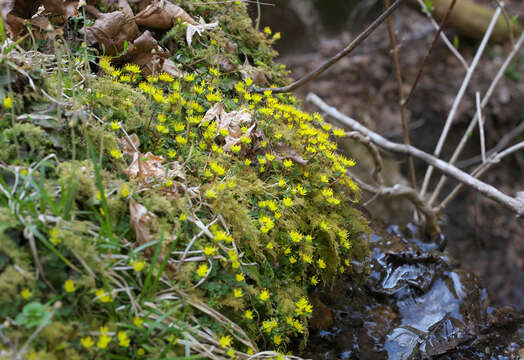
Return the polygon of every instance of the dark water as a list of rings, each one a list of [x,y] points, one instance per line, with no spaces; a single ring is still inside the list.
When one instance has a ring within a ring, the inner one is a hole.
[[[489,306],[489,300],[486,291],[471,272],[457,267],[452,260],[437,251],[438,246],[424,243],[412,235],[413,227],[407,229],[407,235],[400,236],[399,228],[391,227],[387,231],[377,231],[370,236],[369,240],[373,250],[369,264],[353,264],[354,274],[330,289],[322,289],[312,294],[315,309],[309,345],[305,356],[316,359],[462,359],[515,359],[524,358],[524,316],[508,308],[495,309]],[[369,274],[366,281],[360,284],[356,282],[358,272]]]

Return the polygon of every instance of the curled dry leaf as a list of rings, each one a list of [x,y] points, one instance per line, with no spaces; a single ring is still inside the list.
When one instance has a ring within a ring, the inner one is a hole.
[[[219,67],[222,72],[227,73],[234,71],[237,67],[235,63],[232,60],[225,56],[220,54],[218,57],[218,61]]]
[[[129,46],[129,50],[125,56],[128,61],[140,66],[144,75],[147,76],[153,72],[153,66],[157,72],[164,67],[165,60],[170,56],[169,52],[160,47],[150,31],[146,31],[141,35]],[[155,50],[153,55],[153,50]]]
[[[157,217],[153,212],[148,211],[146,207],[136,202],[131,198],[129,203],[130,215],[130,224],[131,228],[135,231],[136,237],[136,242],[138,246],[145,244],[152,241],[154,237],[152,233],[156,232],[158,228],[158,224]]]
[[[240,71],[243,79],[251,78],[252,79],[254,84],[258,86],[264,86],[269,84],[268,80],[266,76],[263,71],[255,67],[250,64],[248,59],[246,55],[245,60],[245,61]]]
[[[134,16],[133,11],[127,0],[118,0],[118,6],[119,10],[123,12],[126,17],[131,18]]]
[[[134,19],[138,25],[153,28],[166,30],[171,29],[177,20],[180,19],[188,24],[197,25],[197,22],[181,8],[167,0],[160,0],[151,4],[137,14]]]
[[[217,127],[217,131],[224,129],[228,131],[228,134],[225,139],[225,145],[223,146],[224,150],[229,151],[231,150],[231,146],[240,143],[241,136],[250,136],[252,132],[256,127],[256,123],[253,119],[251,112],[246,109],[243,109],[238,111],[226,112],[223,103],[217,103],[207,111],[201,123],[216,120]],[[249,126],[248,130],[244,133],[242,130],[242,126]]]
[[[108,13],[100,13],[93,26],[86,28],[88,44],[92,45],[98,43],[100,47],[105,47],[106,54],[113,56],[123,52],[125,46],[125,42],[131,42],[136,39],[139,33],[138,27],[134,21],[129,21],[123,12],[119,11]]]
[[[197,24],[188,24],[186,32],[186,40],[188,44],[189,47],[192,48],[192,39],[195,33],[198,33],[200,36],[204,31],[208,30],[212,30],[218,26],[218,22],[216,22],[208,24],[201,18],[200,17],[200,22]]]
[[[275,155],[279,157],[281,160],[284,159],[288,158],[301,165],[307,165],[308,161],[308,160],[305,159],[294,149],[285,144],[279,143],[275,148],[274,146],[274,151]]]
[[[74,1],[52,0],[44,0],[42,3],[45,9],[45,12],[60,15],[67,19],[67,18],[79,15],[78,8],[78,1]]]
[[[175,77],[176,78],[180,78],[185,77],[186,73],[178,69],[173,61],[169,59],[164,59],[163,65],[162,68],[162,72],[165,72]]]
[[[119,140],[119,142],[122,148],[123,153],[126,154],[131,154],[131,155],[138,151],[140,147],[140,141],[137,135],[135,134],[131,134],[131,135],[124,137]]]

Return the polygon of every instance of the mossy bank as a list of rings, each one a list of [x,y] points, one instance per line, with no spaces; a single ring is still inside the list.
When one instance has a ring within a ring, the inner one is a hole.
[[[20,359],[172,359],[176,357],[245,358],[266,350],[259,357],[282,357],[292,351],[297,355],[307,340],[308,319],[313,310],[307,293],[317,286],[330,286],[335,278],[351,272],[351,261],[363,261],[368,250],[360,235],[368,231],[367,221],[356,208],[358,190],[347,171],[359,161],[347,158],[337,151],[337,141],[345,131],[331,127],[319,114],[306,114],[291,94],[255,93],[256,83],[279,86],[286,83],[286,68],[274,63],[272,45],[281,35],[254,29],[243,2],[205,4],[199,1],[178,2],[192,17],[217,26],[194,36],[191,48],[186,37],[188,24],[180,20],[168,31],[155,34],[160,44],[169,48],[179,76],[155,68],[155,51],[151,70],[123,61],[123,55],[103,56],[102,50],[79,45],[68,44],[58,36],[53,39],[53,56],[35,62],[21,46],[2,54],[2,118],[0,122],[0,274],[1,360],[17,354]],[[102,2],[97,9],[103,12],[114,10]],[[27,50],[36,44],[21,42]]]

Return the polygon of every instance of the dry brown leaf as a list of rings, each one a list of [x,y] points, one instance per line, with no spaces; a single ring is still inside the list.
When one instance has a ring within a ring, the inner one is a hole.
[[[73,1],[53,0],[45,0],[42,2],[46,12],[55,14],[60,15],[67,19],[67,18],[79,15],[78,8],[78,1]]]
[[[156,232],[158,228],[157,216],[153,212],[148,211],[146,207],[136,202],[131,198],[129,203],[130,215],[130,224],[131,228],[135,231],[136,237],[136,242],[138,246],[151,242],[154,238],[151,232]]]
[[[123,12],[126,17],[131,18],[134,16],[133,11],[127,0],[118,0],[118,6],[119,10]]]
[[[308,160],[304,159],[296,150],[287,145],[280,143],[275,147],[274,146],[274,151],[275,155],[279,157],[282,160],[288,158],[301,165],[306,165],[308,164]]]
[[[161,69],[163,69],[163,65],[165,61],[169,56],[169,52],[160,47],[150,31],[146,31],[141,35],[129,46],[129,50],[125,56],[126,59],[130,62],[138,65],[141,67],[143,75],[146,76],[150,75],[153,71],[153,65],[157,72]],[[155,50],[153,55],[153,50]]]
[[[138,151],[138,150],[140,146],[140,141],[137,135],[135,134],[131,134],[131,135],[124,137],[119,140],[121,146],[123,150],[122,150],[124,154],[131,154],[131,155]]]
[[[256,67],[252,66],[249,62],[247,57],[246,55],[245,61],[240,71],[243,79],[251,78],[252,79],[254,84],[258,86],[264,86],[269,84],[268,80],[264,72]]]
[[[113,56],[123,52],[125,46],[125,42],[131,42],[137,38],[139,31],[135,22],[131,21],[130,22],[121,10],[109,13],[100,13],[94,24],[94,25],[86,29],[88,42],[91,45],[98,43],[100,47],[105,47],[106,54]]]
[[[180,19],[188,24],[197,25],[196,21],[180,7],[166,0],[160,0],[148,6],[137,14],[134,19],[138,25],[158,29],[166,30],[171,29],[177,20]]]
[[[176,78],[181,78],[185,76],[184,72],[178,69],[173,61],[169,59],[165,59],[163,63],[162,70],[162,72],[165,72],[175,77]]]
[[[218,61],[220,69],[223,73],[228,73],[233,71],[236,70],[237,67],[235,63],[227,57],[223,55],[219,55],[219,61]]]
[[[241,136],[250,136],[252,132],[256,127],[256,122],[253,120],[251,112],[246,109],[244,109],[227,113],[223,104],[221,103],[217,103],[207,111],[203,118],[201,123],[203,123],[215,120],[217,125],[217,131],[224,129],[228,131],[228,134],[225,139],[225,145],[223,146],[224,150],[229,151],[231,150],[231,146],[240,143]],[[242,130],[242,126],[249,126],[248,130],[244,133]]]

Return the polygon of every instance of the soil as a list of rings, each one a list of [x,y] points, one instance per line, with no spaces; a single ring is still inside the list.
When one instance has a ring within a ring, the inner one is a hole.
[[[499,205],[467,188],[446,210],[442,218],[442,227],[448,242],[446,253],[479,276],[482,284],[487,287],[491,303],[497,306],[510,305],[520,312],[524,311],[524,221]],[[343,59],[324,74],[297,91],[297,96],[304,97],[311,90],[331,105],[380,132],[392,140],[402,142],[398,89],[386,28],[383,24],[364,44],[351,55]],[[314,68],[345,46],[381,10],[376,1],[365,1],[348,15],[348,20],[341,23],[339,18],[330,23],[333,10],[317,12],[313,17],[311,11],[318,10],[318,2],[313,2],[309,13],[296,14],[286,1],[276,1],[276,6],[262,6],[261,26],[270,25],[273,31],[282,31],[284,39],[279,49],[281,56],[280,61],[290,69],[293,78],[298,78]],[[408,107],[411,142],[426,152],[433,152],[446,117],[465,75],[464,67],[440,41],[429,58],[424,74]],[[484,113],[486,121],[486,149],[493,148],[503,136],[521,124],[524,119],[524,52],[520,52],[499,85]],[[424,16],[413,9],[405,7],[395,13],[393,18],[398,37],[405,92],[409,91],[434,35],[434,30]],[[443,151],[442,158],[449,158],[475,111],[475,92],[484,93],[509,50],[510,44],[488,46],[469,87]],[[524,188],[524,153],[520,152],[506,159],[484,176],[483,180],[512,195]],[[470,169],[472,161],[480,152],[479,134],[475,132],[458,163],[465,170]],[[469,64],[473,59],[478,43],[458,36],[459,50]],[[504,1],[510,14],[524,15],[524,3],[518,0]],[[419,187],[426,169],[425,163],[415,162]],[[505,146],[524,140],[522,132]],[[457,35],[451,28],[445,31],[451,40]],[[454,183],[449,182],[442,194],[448,194]],[[405,159],[397,157],[406,175]],[[495,1],[481,1],[492,7]],[[311,105],[305,105],[312,111],[319,111]],[[439,178],[434,175],[433,182]]]

